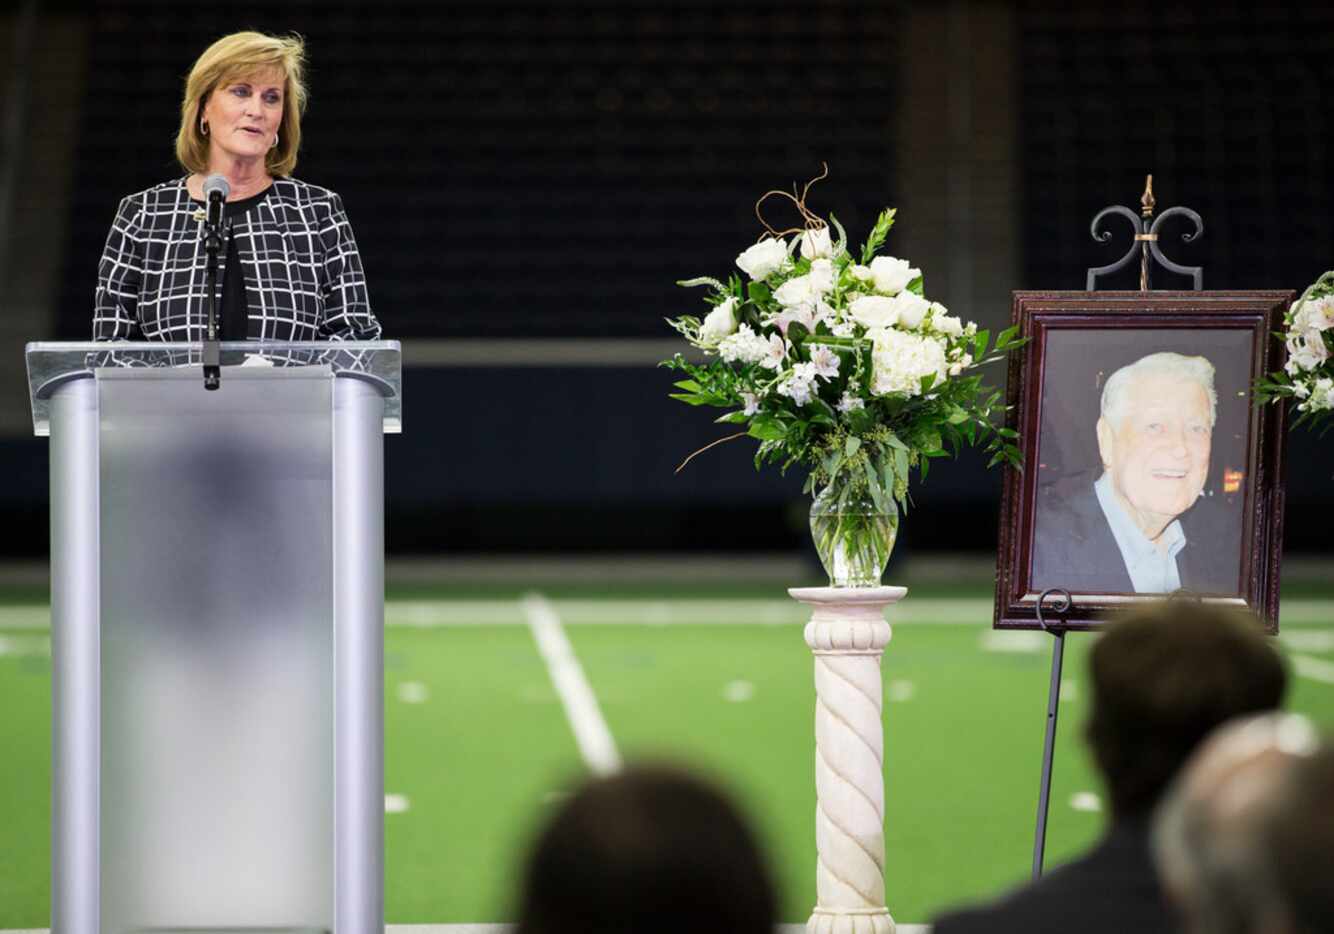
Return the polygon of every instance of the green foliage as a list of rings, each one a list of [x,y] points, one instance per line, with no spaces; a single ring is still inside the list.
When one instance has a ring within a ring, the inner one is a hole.
[[[1326,272],[1304,290],[1302,295],[1285,314],[1285,331],[1273,334],[1273,338],[1283,343],[1293,353],[1282,368],[1259,378],[1252,387],[1255,405],[1291,403],[1297,414],[1292,423],[1293,428],[1319,429],[1321,437],[1334,426],[1334,327],[1329,327],[1324,319],[1314,322],[1309,316],[1315,303],[1334,297],[1334,270]]]
[[[831,215],[832,256],[821,259],[824,278],[819,297],[820,314],[799,315],[776,299],[792,281],[815,282],[815,263],[798,252],[800,237],[791,238],[781,267],[756,281],[744,281],[735,274],[726,282],[707,276],[683,281],[684,286],[708,286],[710,307],[734,298],[735,334],[751,342],[750,351],[719,351],[727,333],[702,335],[703,318],[684,314],[668,323],[706,356],[702,364],[677,355],[661,365],[682,375],[670,396],[689,405],[724,409],[717,422],[742,429],[738,436],[756,439],[755,465],[787,469],[799,463],[808,469],[805,490],[811,493],[832,485],[849,496],[863,493],[896,513],[908,509],[911,470],[926,479],[933,459],[956,455],[963,446],[982,446],[992,463],[1020,467],[1021,457],[1014,431],[999,426],[1006,414],[999,393],[985,384],[979,369],[1000,361],[1023,344],[1013,326],[995,336],[953,319],[941,320],[945,309],[935,306],[916,328],[897,328],[942,348],[951,375],[922,377],[913,393],[875,393],[876,361],[874,334],[850,316],[849,307],[858,296],[874,294],[874,284],[856,278],[844,228]],[[895,209],[881,211],[861,251],[860,265],[868,265],[884,244],[895,220]],[[922,276],[905,286],[908,292],[925,297]],[[754,348],[779,349],[777,359]],[[805,391],[792,387],[803,378]]]
[[[860,262],[863,266],[869,264],[885,241],[895,221],[896,209],[892,208],[886,208],[879,215],[866,242],[863,246]]]

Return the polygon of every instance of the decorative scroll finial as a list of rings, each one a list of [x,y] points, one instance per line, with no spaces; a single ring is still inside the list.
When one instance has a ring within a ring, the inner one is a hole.
[[[1106,243],[1112,238],[1112,232],[1100,229],[1103,220],[1112,214],[1127,218],[1132,223],[1135,233],[1130,247],[1120,259],[1106,266],[1091,267],[1087,270],[1086,291],[1095,291],[1097,277],[1116,272],[1126,267],[1139,254],[1141,268],[1140,291],[1148,291],[1150,287],[1150,257],[1167,270],[1192,277],[1194,290],[1202,290],[1203,267],[1179,265],[1166,258],[1159,245],[1159,230],[1166,219],[1178,216],[1184,217],[1194,224],[1194,230],[1181,235],[1182,242],[1191,242],[1203,234],[1203,221],[1197,212],[1185,207],[1171,207],[1153,219],[1156,202],[1152,188],[1152,177],[1149,173],[1141,200],[1141,209],[1139,217],[1131,208],[1123,206],[1109,206],[1098,212],[1091,222],[1090,232],[1095,242]]]

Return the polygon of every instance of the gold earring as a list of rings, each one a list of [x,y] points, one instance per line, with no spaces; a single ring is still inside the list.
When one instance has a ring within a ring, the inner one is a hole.
[[[276,133],[272,142],[270,148],[276,148],[279,142],[279,138]]]

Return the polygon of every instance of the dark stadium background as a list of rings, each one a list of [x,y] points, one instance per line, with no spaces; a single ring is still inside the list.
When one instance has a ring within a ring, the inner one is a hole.
[[[47,545],[47,442],[31,437],[22,369],[22,341],[87,339],[96,262],[119,197],[179,175],[171,155],[183,78],[194,58],[217,36],[246,27],[307,37],[312,92],[298,177],[340,191],[351,216],[385,334],[405,343],[404,435],[387,439],[387,545],[390,553],[793,550],[806,543],[799,477],[753,472],[750,442],[726,444],[673,474],[682,457],[723,433],[708,414],[669,401],[670,374],[650,364],[674,336],[662,319],[700,306],[674,279],[723,274],[758,231],[751,209],[758,194],[831,170],[811,200],[818,212],[834,211],[858,241],[881,205],[901,209],[888,251],[924,268],[928,294],[987,327],[1005,326],[1011,289],[1082,288],[1085,269],[1120,255],[1126,232],[1105,248],[1088,238],[1089,218],[1106,203],[1135,204],[1150,171],[1161,208],[1186,204],[1204,215],[1204,239],[1165,247],[1177,261],[1205,265],[1205,288],[1301,288],[1334,263],[1334,6],[1215,3],[721,2],[179,3],[10,1],[0,11],[5,148],[0,173],[0,499],[0,555],[41,558]],[[1000,477],[968,453],[917,488],[900,549],[994,550]],[[1295,433],[1288,445],[1287,548],[1324,548],[1334,459],[1315,435]]]

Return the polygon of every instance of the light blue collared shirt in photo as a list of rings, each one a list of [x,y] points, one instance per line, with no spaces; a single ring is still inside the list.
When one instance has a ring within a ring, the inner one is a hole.
[[[1094,484],[1095,493],[1115,539],[1136,593],[1168,593],[1178,590],[1181,586],[1176,557],[1187,542],[1179,520],[1174,519],[1161,534],[1167,545],[1165,550],[1147,538],[1121,506],[1115,496],[1109,475],[1105,472]]]

